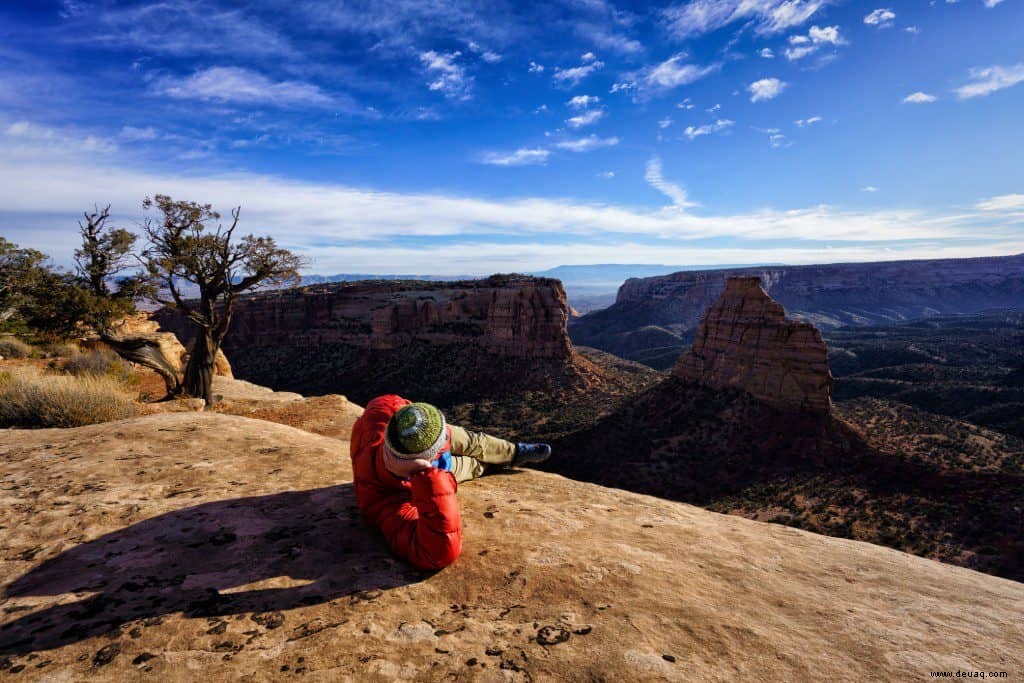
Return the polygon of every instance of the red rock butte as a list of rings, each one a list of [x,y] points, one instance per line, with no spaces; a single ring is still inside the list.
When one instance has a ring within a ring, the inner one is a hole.
[[[833,379],[828,366],[828,350],[819,331],[811,324],[787,320],[784,308],[764,291],[758,277],[734,277],[729,279],[724,292],[703,316],[692,349],[681,356],[673,371],[678,377],[716,389],[734,388],[745,391],[758,399],[781,408],[825,412],[830,410]]]

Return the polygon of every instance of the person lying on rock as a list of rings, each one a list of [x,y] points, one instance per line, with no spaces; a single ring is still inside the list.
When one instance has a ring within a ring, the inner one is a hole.
[[[396,395],[385,395],[371,400],[353,427],[350,444],[356,498],[362,514],[381,531],[396,554],[419,569],[436,570],[452,564],[461,552],[462,525],[459,505],[456,498],[457,484],[482,476],[489,467],[527,465],[542,462],[551,455],[551,447],[546,444],[513,443],[482,433],[447,424],[441,410],[427,403],[413,403]]]

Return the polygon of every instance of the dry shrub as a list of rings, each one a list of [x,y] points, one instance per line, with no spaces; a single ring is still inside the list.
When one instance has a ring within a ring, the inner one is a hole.
[[[35,370],[25,368],[0,376],[0,427],[74,427],[127,418],[135,414],[136,407],[131,397],[114,378],[87,374],[79,376],[44,374]]]
[[[64,358],[69,358],[75,356],[80,353],[80,349],[76,344],[69,342],[57,342],[45,346],[43,351],[51,357]]]
[[[17,338],[13,336],[0,336],[0,356],[7,358],[28,358],[35,355],[35,349],[31,346]]]
[[[130,365],[114,352],[109,350],[99,350],[91,352],[75,354],[66,360],[62,365],[62,369],[69,374],[79,377],[91,376],[96,377],[109,377],[123,384],[131,384],[133,377]]]

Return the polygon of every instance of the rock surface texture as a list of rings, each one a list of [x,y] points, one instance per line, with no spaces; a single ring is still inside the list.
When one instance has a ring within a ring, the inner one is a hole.
[[[574,343],[595,347],[658,367],[669,367],[675,354],[689,340],[703,313],[724,290],[729,277],[758,277],[769,295],[784,306],[793,318],[810,322],[823,329],[847,325],[873,325],[943,314],[973,313],[996,308],[1024,310],[1024,254],[1006,257],[771,267],[679,272],[664,276],[630,279],[621,284],[615,304],[574,321],[570,329]]]
[[[0,676],[39,680],[272,681],[299,675],[314,681],[473,680],[777,680],[926,679],[931,671],[1006,671],[1011,681],[1024,673],[1024,585],[879,547],[703,511],[698,508],[531,471],[491,476],[459,487],[466,542],[458,563],[436,574],[417,573],[393,558],[377,534],[362,524],[352,492],[346,443],[275,424],[213,413],[157,415],[73,430],[0,431],[0,521],[5,533],[0,555]]]
[[[714,389],[740,389],[763,401],[778,407],[825,412],[831,408],[832,377],[828,365],[828,351],[819,331],[812,324],[787,320],[784,308],[763,290],[757,277],[733,277],[728,280],[725,290],[704,315],[691,350],[680,357],[674,372],[681,379],[695,382]]]

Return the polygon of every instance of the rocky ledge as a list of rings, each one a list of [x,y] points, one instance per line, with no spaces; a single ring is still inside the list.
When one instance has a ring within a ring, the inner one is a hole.
[[[832,377],[828,365],[828,351],[819,331],[812,324],[787,320],[784,308],[763,290],[758,277],[735,277],[729,279],[724,292],[704,314],[691,350],[681,356],[674,370],[677,377],[715,389],[740,389],[761,400],[777,407],[827,412],[831,406]]]
[[[320,681],[464,680],[471,681],[590,680],[797,680],[922,679],[931,671],[1006,671],[1012,679],[1024,669],[1023,584],[873,546],[705,511],[694,507],[527,470],[491,476],[458,487],[465,531],[463,554],[456,564],[436,574],[418,573],[391,556],[380,536],[362,523],[353,495],[346,443],[263,421],[206,412],[153,416],[70,430],[0,431],[0,521],[5,537],[0,552],[0,676],[28,680],[276,681],[297,678]]]

